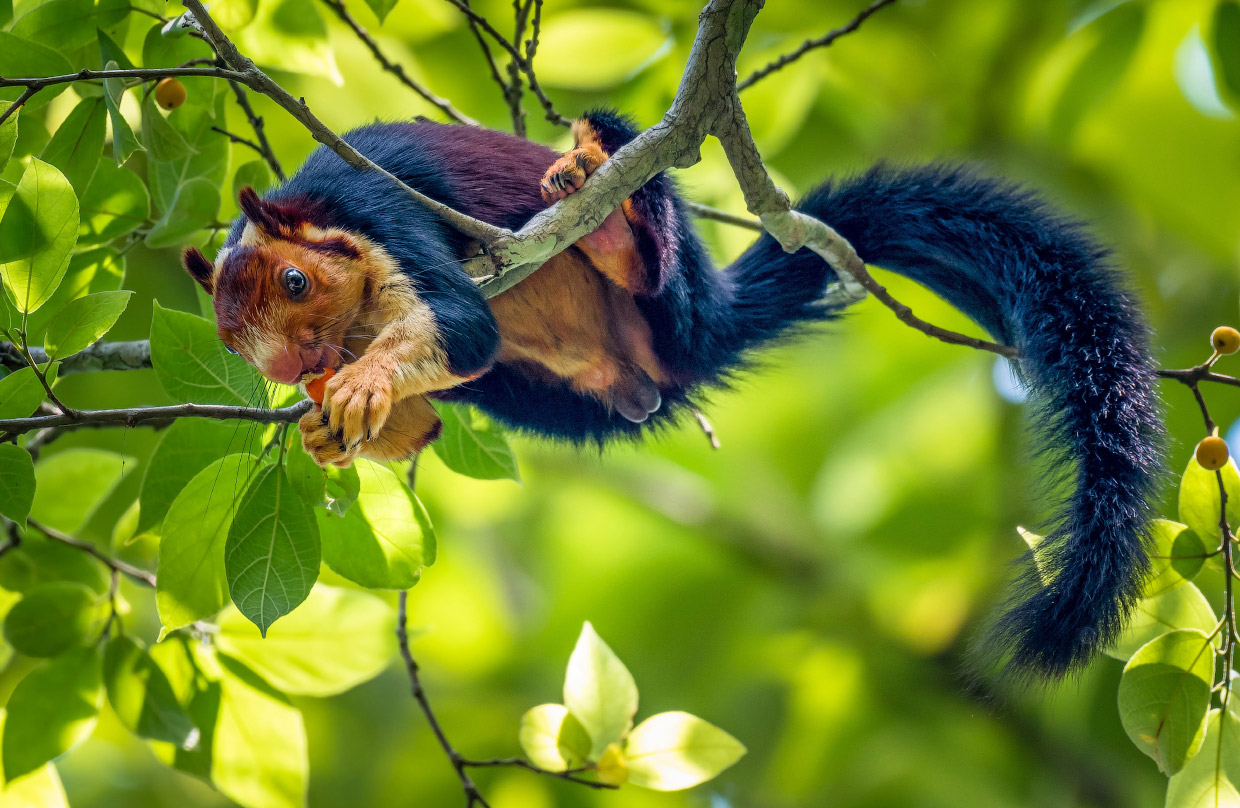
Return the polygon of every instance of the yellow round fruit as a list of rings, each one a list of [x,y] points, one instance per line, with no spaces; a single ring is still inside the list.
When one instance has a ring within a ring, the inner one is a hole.
[[[187,91],[183,84],[175,78],[165,78],[158,83],[154,92],[156,102],[165,109],[172,110],[182,105],[187,100]]]
[[[1234,328],[1227,326],[1222,326],[1215,329],[1212,333],[1211,340],[1214,350],[1223,355],[1229,355],[1237,352],[1240,348],[1240,331]]]
[[[622,786],[628,779],[628,769],[626,760],[619,744],[612,743],[603,752],[596,765],[596,772],[599,780],[606,784],[614,786]]]
[[[1221,438],[1214,435],[1201,440],[1196,447],[1195,454],[1198,463],[1207,470],[1219,470],[1228,462],[1229,452],[1226,442]]]

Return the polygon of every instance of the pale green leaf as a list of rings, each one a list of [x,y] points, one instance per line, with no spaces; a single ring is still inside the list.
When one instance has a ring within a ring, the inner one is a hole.
[[[726,732],[703,720],[685,712],[667,712],[652,716],[633,729],[626,742],[624,752],[628,768],[629,782],[635,785],[661,791],[674,791],[689,788],[711,779],[740,759],[747,751],[742,744]]]
[[[141,737],[167,742],[183,748],[192,748],[197,745],[201,733],[179,703],[168,679],[143,646],[129,637],[122,635],[109,640],[104,657],[103,675],[109,702],[123,725]]]
[[[227,352],[219,338],[215,326],[205,319],[189,313],[164,308],[155,302],[150,336],[153,367],[162,387],[174,399],[184,402],[257,406],[266,406],[266,397],[263,385],[256,371],[242,359]]]
[[[84,643],[102,615],[93,592],[82,584],[66,582],[53,582],[36,586],[26,591],[21,600],[12,606],[4,621],[4,636],[7,642],[20,653],[34,657],[53,657],[76,645]]]
[[[58,774],[54,766],[49,763],[10,783],[6,783],[0,791],[0,808],[69,808],[68,800]]]
[[[591,741],[588,732],[563,704],[544,704],[532,708],[523,715],[519,731],[519,742],[530,762],[542,768],[552,771],[562,771],[583,766],[587,763],[591,752]]]
[[[249,451],[249,432],[236,423],[220,422],[204,419],[181,419],[165,430],[147,462],[139,494],[140,509],[138,532],[144,532],[165,522],[171,505],[197,474],[227,453],[245,453]],[[231,501],[240,496],[240,491],[235,489],[235,473],[225,489],[216,484],[208,495]]]
[[[1215,471],[1203,469],[1194,456],[1190,460],[1181,481],[1179,492],[1179,521],[1185,524],[1197,534],[1210,549],[1220,545],[1221,530],[1219,524],[1221,513],[1218,479]],[[1230,525],[1240,524],[1240,472],[1233,457],[1220,470],[1228,496],[1227,519]]]
[[[24,39],[36,42],[62,52],[69,52],[97,41],[96,29],[112,32],[124,19],[129,8],[128,0],[49,0],[34,7],[15,21],[11,29],[12,33]]]
[[[1240,791],[1236,788],[1240,780],[1240,722],[1231,709],[1225,714],[1216,709],[1210,712],[1206,726],[1205,741],[1200,751],[1190,759],[1180,771],[1169,779],[1165,808],[1240,808]]]
[[[381,23],[385,20],[387,16],[396,5],[399,0],[366,0],[367,5],[369,6]]]
[[[235,609],[227,609],[219,619],[220,631],[216,639],[219,650],[241,661],[276,688],[288,694],[323,697],[337,694],[375,677],[386,668],[396,652],[394,610],[375,595],[360,591],[317,585],[303,604],[267,632],[266,638]]]
[[[19,524],[24,525],[29,514],[36,489],[36,482],[34,466],[30,454],[24,449],[12,443],[0,444],[0,514]]]
[[[92,180],[81,201],[81,219],[79,231],[79,244],[101,244],[114,240],[135,230],[142,225],[150,214],[150,197],[145,184],[137,174],[108,161],[100,163]]]
[[[147,233],[144,244],[153,249],[177,246],[195,231],[205,228],[216,216],[219,210],[220,198],[217,186],[206,178],[198,177],[189,180],[178,187],[171,204],[159,221]]]
[[[62,75],[72,72],[71,65],[65,57],[51,48],[9,32],[0,31],[0,75],[18,77],[52,75]],[[24,106],[25,110],[30,111],[47,103],[66,89],[68,84],[51,86],[31,97]],[[21,88],[7,88],[0,91],[0,100],[14,100],[21,92]]]
[[[102,449],[74,448],[41,457],[35,469],[38,488],[30,515],[43,523],[67,533],[76,533],[99,505],[134,467],[133,458]],[[66,492],[72,492],[72,496],[66,496]]]
[[[17,137],[17,121],[22,111],[17,110],[0,125],[0,172],[5,168],[12,154]],[[11,104],[0,101],[0,114],[4,113]]]
[[[1163,519],[1156,519],[1151,522],[1150,531],[1153,546],[1151,554],[1151,569],[1144,588],[1144,597],[1152,597],[1195,577],[1205,562],[1206,548],[1198,534],[1181,523]]]
[[[520,479],[516,460],[500,426],[473,408],[448,405],[437,407],[443,424],[441,435],[432,445],[444,464],[456,472],[478,479]]]
[[[6,780],[12,780],[35,770],[85,740],[94,729],[102,699],[102,660],[98,649],[82,647],[72,650],[47,662],[20,681],[9,700],[0,753]]]
[[[1215,657],[1209,637],[1201,631],[1187,629],[1170,632],[1155,639],[1136,652],[1125,666],[1118,690],[1118,703],[1121,722],[1133,743],[1156,762],[1163,773],[1171,775],[1181,770],[1185,764],[1200,748],[1203,741],[1213,682]]]
[[[192,150],[183,135],[164,118],[155,102],[153,93],[145,98],[142,108],[142,142],[151,161],[167,162],[180,160],[188,156]]]
[[[229,596],[224,560],[224,548],[237,498],[243,489],[253,457],[235,453],[216,461],[195,475],[171,504],[163,521],[157,570],[156,604],[164,633],[211,616],[224,607]]]
[[[259,64],[287,71],[326,78],[338,86],[344,84],[327,33],[327,27],[317,7],[295,0],[278,0],[259,4],[254,22],[237,33],[238,48]]]
[[[416,497],[396,474],[382,465],[359,459],[354,465],[360,485],[356,503],[341,517],[334,511],[315,510],[323,541],[324,560],[332,570],[355,583],[372,588],[406,589],[418,582],[422,568],[434,562],[436,548],[435,535],[426,512]],[[333,486],[329,477],[329,496]]]
[[[538,54],[538,76],[541,82],[549,86],[578,90],[597,90],[607,88],[635,75],[669,47],[668,33],[651,16],[625,10],[596,8],[564,11],[544,16]]]
[[[70,356],[88,347],[109,331],[124,311],[133,292],[128,291],[112,291],[95,293],[71,300],[48,324],[44,342],[49,358],[56,359]]]
[[[73,189],[60,170],[32,157],[0,219],[0,275],[10,299],[20,312],[35,311],[52,295],[65,273],[77,238],[78,222],[78,204]]]
[[[585,622],[569,661],[564,686],[564,704],[587,731],[591,739],[591,759],[597,759],[609,744],[620,741],[631,727],[638,705],[638,690],[632,675],[611,649],[598,635],[591,624]]]
[[[300,712],[280,693],[241,663],[221,654],[220,663],[223,672],[219,710],[214,735],[210,778],[221,793],[247,808],[304,808],[308,775],[308,759],[305,729]]]
[[[118,78],[103,78],[104,98],[108,111],[112,129],[112,146],[114,161],[119,168],[135,152],[143,148],[121,111],[121,101],[126,88],[123,80]],[[115,70],[120,67],[114,59],[105,63],[105,69]]]
[[[1127,626],[1112,648],[1104,649],[1107,655],[1120,660],[1126,660],[1145,644],[1166,633],[1178,629],[1195,629],[1209,634],[1213,632],[1217,619],[1209,603],[1197,587],[1190,582],[1175,587],[1156,596],[1138,602]]]
[[[291,488],[280,465],[271,465],[259,470],[237,509],[225,545],[225,566],[231,597],[237,608],[265,634],[273,622],[294,609],[308,596],[317,577],[321,558],[318,529],[308,507]]]

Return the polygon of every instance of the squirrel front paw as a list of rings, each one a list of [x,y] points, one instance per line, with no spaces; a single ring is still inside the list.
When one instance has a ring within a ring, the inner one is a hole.
[[[387,420],[393,406],[393,396],[391,372],[380,364],[363,359],[342,368],[327,384],[323,401],[322,417],[326,420],[331,435],[355,452],[363,442],[378,434]]]
[[[551,204],[566,197],[581,187],[588,176],[594,172],[608,157],[596,143],[592,142],[586,145],[566,153],[547,170],[541,183],[541,191],[544,201]]]
[[[349,447],[333,434],[321,408],[316,406],[301,417],[298,424],[304,449],[321,468],[333,465],[345,468],[350,466],[359,453],[360,446]]]

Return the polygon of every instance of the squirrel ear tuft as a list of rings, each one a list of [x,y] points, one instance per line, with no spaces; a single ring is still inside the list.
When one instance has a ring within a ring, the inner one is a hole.
[[[187,248],[183,254],[183,265],[190,274],[208,294],[213,294],[213,284],[214,268],[210,261],[197,248]]]
[[[259,227],[265,230],[271,230],[275,223],[269,211],[252,187],[247,185],[239,191],[239,206],[245,217]]]

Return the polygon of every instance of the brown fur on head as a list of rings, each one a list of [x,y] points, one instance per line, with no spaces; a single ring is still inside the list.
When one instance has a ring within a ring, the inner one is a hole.
[[[240,192],[240,208],[248,221],[237,243],[220,251],[213,266],[199,250],[187,248],[182,261],[192,277],[213,297],[220,338],[273,381],[295,384],[305,374],[344,364],[344,341],[350,326],[368,307],[377,266],[390,266],[383,251],[359,235],[338,229],[317,227],[308,219],[304,205],[262,200],[249,186]]]

